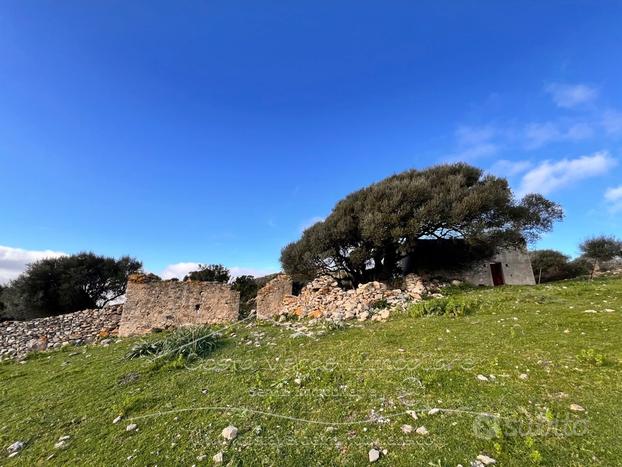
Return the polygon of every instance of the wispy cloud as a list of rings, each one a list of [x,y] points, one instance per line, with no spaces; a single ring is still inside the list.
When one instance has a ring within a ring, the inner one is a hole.
[[[0,245],[0,284],[5,284],[18,277],[21,273],[25,271],[27,265],[41,259],[58,257],[67,255],[67,253],[49,250],[28,250]]]
[[[609,170],[616,165],[617,161],[609,155],[608,151],[601,151],[590,155],[584,156],[573,159],[564,159],[552,162],[547,160],[543,162],[526,172],[522,178],[521,183],[517,192],[519,196],[534,192],[543,194],[547,194],[567,186],[584,179],[605,174]]]
[[[182,279],[190,272],[198,270],[201,263],[195,262],[181,262],[169,265],[164,268],[159,275],[164,279],[174,279],[172,278]],[[235,266],[228,268],[231,274],[231,278],[235,278],[244,275],[251,275],[255,277],[260,277],[277,272],[276,270],[267,268],[255,268]]]
[[[489,171],[494,174],[508,177],[515,176],[519,174],[523,173],[532,167],[533,163],[531,161],[525,160],[512,161],[508,160],[500,160],[493,164]]]
[[[536,123],[527,124],[524,131],[525,147],[528,149],[536,149],[552,142],[569,141],[577,141],[593,137],[594,131],[591,125],[585,122],[576,123],[565,126],[557,122],[548,122]]]
[[[315,216],[311,218],[306,220],[301,223],[299,228],[300,232],[302,232],[317,223],[325,220],[325,217],[319,216]]]
[[[605,130],[607,134],[612,135],[622,135],[622,113],[614,110],[608,110],[604,112],[603,117],[602,123]]]
[[[609,206],[610,212],[618,212],[622,211],[622,185],[616,187],[608,188],[605,193],[604,197]]]
[[[550,94],[553,100],[558,107],[565,108],[573,108],[594,101],[598,96],[598,90],[591,86],[584,84],[575,84],[551,83],[545,87],[546,92]]]

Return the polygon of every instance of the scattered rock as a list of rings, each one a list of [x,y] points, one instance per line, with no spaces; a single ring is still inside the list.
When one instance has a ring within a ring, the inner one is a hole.
[[[224,453],[221,451],[214,455],[212,459],[215,464],[222,464],[224,461]]]
[[[117,424],[122,420],[122,416],[117,416],[112,422],[113,424]]]
[[[206,460],[208,456],[203,454],[204,455],[201,455],[197,456],[197,461],[200,462],[204,461]]]
[[[231,425],[230,425],[223,429],[223,430],[221,434],[223,438],[224,438],[229,441],[230,441],[234,440],[237,436],[238,434],[238,430],[235,426]]]
[[[441,412],[441,409],[437,408],[434,408],[428,411],[428,415],[435,415]]]
[[[483,382],[489,382],[489,378],[484,375],[480,374],[478,375],[477,376],[477,380]]]
[[[380,456],[380,451],[374,448],[370,450],[368,454],[369,462],[372,463],[373,463],[379,460]]]
[[[417,413],[413,410],[408,410],[410,411],[405,412],[409,415],[415,420],[419,420],[418,419]]]
[[[420,426],[422,427],[417,428],[416,433],[419,435],[425,436],[429,434],[429,432],[426,428],[425,426]]]
[[[138,428],[137,424],[129,424],[128,426],[127,424],[126,430],[127,432],[136,431]]]
[[[488,456],[484,455],[478,455],[476,459],[476,460],[480,462],[485,466],[496,464],[496,460]]]
[[[401,431],[406,434],[409,434],[413,432],[413,427],[410,425],[406,424],[401,426]]]
[[[585,408],[577,404],[571,404],[570,406],[570,410],[573,412],[585,412]]]
[[[519,375],[519,379],[524,380],[528,380],[529,376],[527,375],[529,374],[523,373]]]
[[[25,447],[25,443],[22,441],[16,441],[7,448],[9,454],[15,454],[19,452]]]

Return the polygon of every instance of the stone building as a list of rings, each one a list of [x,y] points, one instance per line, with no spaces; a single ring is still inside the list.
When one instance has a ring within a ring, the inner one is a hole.
[[[469,247],[461,240],[419,240],[414,253],[403,261],[402,266],[404,273],[414,272],[423,276],[440,278],[446,280],[460,280],[473,285],[493,286],[506,285],[531,285],[535,284],[534,276],[529,255],[525,248],[502,248],[495,250],[486,250],[487,246]]]
[[[157,329],[177,328],[182,326],[191,325],[220,324],[233,322],[238,319],[240,297],[239,292],[232,290],[230,285],[221,283],[193,281],[160,280],[157,276],[134,275],[129,278],[126,295],[126,299],[119,327],[119,335],[123,337],[133,335],[142,335]]]

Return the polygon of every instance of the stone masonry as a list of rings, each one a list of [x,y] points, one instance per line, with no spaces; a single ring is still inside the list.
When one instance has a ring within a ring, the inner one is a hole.
[[[129,277],[126,295],[126,300],[118,334],[122,337],[146,334],[154,330],[160,330],[190,325],[220,324],[233,322],[238,319],[240,295],[227,284],[195,281],[160,280],[157,276],[136,274]]]
[[[419,277],[415,275],[409,275],[404,278],[402,289],[390,289],[384,284],[377,281],[359,285],[356,289],[346,290],[340,288],[335,280],[327,276],[317,278],[305,286],[297,297],[286,293],[287,276],[279,276],[259,291],[258,296],[257,317],[265,319],[279,318],[283,316],[316,319],[326,319],[337,321],[355,319],[362,321],[369,319],[376,320],[383,320],[389,317],[391,309],[402,307],[409,303],[421,300],[423,295],[433,295],[438,293],[440,289],[440,284],[432,281],[425,282]],[[262,305],[260,314],[259,299],[260,295]]]
[[[121,317],[123,305],[114,305],[101,309],[85,310],[67,314],[24,321],[10,321],[0,322],[0,360],[8,358],[22,357],[31,351],[58,348],[70,344],[84,344],[106,339],[116,335]]]
[[[284,297],[292,295],[293,285],[292,280],[286,274],[280,274],[258,291],[256,299],[256,314],[258,319],[268,319],[278,315],[279,309]]]

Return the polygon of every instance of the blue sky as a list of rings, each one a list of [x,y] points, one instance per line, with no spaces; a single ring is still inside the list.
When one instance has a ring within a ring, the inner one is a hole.
[[[46,255],[90,250],[109,255],[132,254],[155,273],[180,274],[194,263],[222,263],[240,272],[276,271],[281,247],[299,236],[303,227],[328,214],[333,205],[347,193],[399,171],[460,159],[509,178],[517,193],[535,190],[564,205],[567,219],[537,244],[576,255],[578,242],[591,234],[622,232],[622,31],[620,2],[225,2],[23,1],[5,0],[0,6],[0,281],[13,277],[27,261]]]

